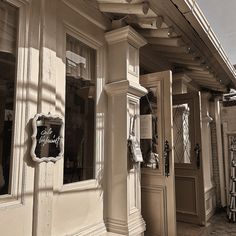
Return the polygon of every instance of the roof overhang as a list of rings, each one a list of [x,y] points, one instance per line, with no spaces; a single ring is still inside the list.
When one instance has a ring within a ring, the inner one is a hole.
[[[111,20],[113,29],[129,24],[147,40],[148,44],[141,49],[140,54],[140,61],[144,71],[153,72],[170,69],[175,73],[184,73],[201,89],[211,90],[221,92],[225,92],[230,88],[236,88],[236,73],[234,68],[229,61],[224,51],[215,35],[209,25],[200,9],[194,0],[150,0],[146,1],[140,0],[97,0],[99,9]]]
[[[223,69],[226,75],[224,76],[228,77],[229,86],[234,87],[235,89],[236,83],[236,72],[234,67],[229,60],[223,48],[214,32],[210,26],[208,22],[200,8],[196,2],[196,0],[170,0],[174,3],[184,16],[198,34],[199,36],[204,42],[212,54],[215,59],[216,60],[217,60],[216,64],[220,64],[222,70]]]

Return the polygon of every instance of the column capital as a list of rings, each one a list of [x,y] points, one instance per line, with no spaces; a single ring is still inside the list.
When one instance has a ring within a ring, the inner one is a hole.
[[[213,120],[214,119],[210,116],[209,111],[209,99],[211,98],[211,94],[208,92],[201,92],[201,105],[202,121],[203,123],[207,123],[208,124],[212,122]]]
[[[211,97],[212,96],[210,92],[201,92],[201,95],[202,99],[207,100],[209,100]]]
[[[192,80],[187,74],[183,73],[176,73],[174,74],[173,75],[173,80],[175,80],[179,81],[179,80],[183,82],[184,83],[188,83],[192,81]]]
[[[173,74],[173,94],[183,94],[188,92],[188,85],[192,80],[191,78],[184,73],[176,73],[178,74]]]
[[[213,118],[208,114],[204,115],[202,118],[202,122],[205,123],[211,123],[213,120]]]
[[[109,45],[114,44],[121,42],[127,41],[128,43],[132,45],[136,48],[139,48],[143,46],[148,43],[147,42],[146,39],[137,32],[130,26],[126,26],[124,27],[110,31],[105,34],[106,41],[107,41]]]
[[[105,85],[105,89],[106,93],[110,96],[114,96],[119,94],[128,93],[132,94],[138,97],[141,97],[147,94],[147,89],[142,86],[138,83],[133,82],[128,80],[120,80],[122,81],[113,82]]]

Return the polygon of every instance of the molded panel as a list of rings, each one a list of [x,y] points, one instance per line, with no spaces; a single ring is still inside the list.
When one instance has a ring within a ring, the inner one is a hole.
[[[195,215],[197,215],[196,192],[196,179],[192,177],[180,177],[176,176],[176,206],[177,212]]]
[[[142,190],[142,212],[147,226],[147,230],[145,233],[146,236],[162,236],[166,235],[165,214],[166,216],[165,210],[166,212],[166,192],[165,188],[161,187],[152,188],[150,187],[143,187]]]

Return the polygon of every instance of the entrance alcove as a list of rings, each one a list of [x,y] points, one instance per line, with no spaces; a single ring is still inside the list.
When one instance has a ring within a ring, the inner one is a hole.
[[[140,109],[141,113],[141,147],[144,158],[144,163],[142,164],[141,177],[142,214],[146,223],[146,230],[145,235],[176,235],[175,199],[174,198],[174,165],[173,152],[169,151],[172,149],[172,114],[171,110],[172,104],[172,71],[163,71],[149,74],[145,74],[140,77],[140,83],[150,92],[141,99],[141,105]],[[151,136],[149,136],[148,128],[152,130]]]
[[[194,84],[191,78],[184,73],[174,74],[173,89],[173,122],[175,155],[175,182],[176,198],[177,220],[204,225],[214,213],[216,205],[215,198],[215,188],[213,180],[211,128],[210,124],[213,120],[211,116],[214,112],[211,102],[212,96],[206,91],[202,91],[202,89]],[[180,144],[184,148],[180,151],[183,153],[183,159],[178,158],[180,149],[179,148]],[[181,129],[177,119],[181,117],[182,122],[181,123]],[[178,138],[181,134],[180,130],[182,130],[182,138]],[[186,189],[193,189],[190,191],[186,191]]]
[[[150,92],[141,99],[140,108],[141,120],[141,148],[143,152],[144,160],[142,167],[141,183],[142,189],[142,214],[147,225],[146,235],[175,235],[176,231],[176,221],[205,225],[207,220],[211,215],[214,210],[214,189],[209,184],[211,175],[211,147],[210,143],[211,139],[209,123],[211,119],[209,115],[209,97],[207,93],[199,92],[199,87],[195,86],[190,77],[184,74],[174,74],[172,79],[171,71],[165,71],[148,74],[145,74],[140,77],[140,83]],[[153,152],[157,152],[157,156],[158,164],[149,163]],[[148,119],[148,115],[152,117],[148,122],[153,124],[148,125],[146,120],[142,125],[142,115],[144,119]],[[148,130],[151,126],[153,130],[152,137],[148,137]],[[154,132],[156,127],[157,133]],[[210,171],[206,171],[207,167]]]

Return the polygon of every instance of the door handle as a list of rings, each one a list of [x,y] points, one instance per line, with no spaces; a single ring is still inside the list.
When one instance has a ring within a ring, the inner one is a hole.
[[[169,177],[168,176],[170,175],[169,164],[170,164],[169,155],[170,149],[168,141],[166,139],[164,146],[164,155],[165,171],[165,176]]]
[[[200,145],[197,143],[194,149],[196,158],[196,164],[198,169],[200,169],[200,151],[201,153]]]

